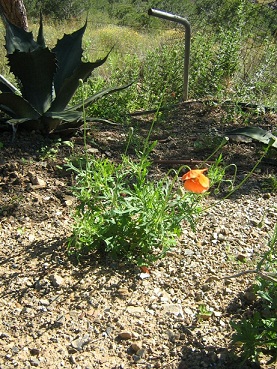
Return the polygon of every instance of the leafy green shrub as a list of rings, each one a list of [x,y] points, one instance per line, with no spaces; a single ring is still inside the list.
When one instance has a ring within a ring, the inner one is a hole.
[[[233,342],[242,345],[243,359],[254,359],[258,361],[260,354],[265,354],[272,358],[272,362],[277,360],[277,317],[276,313],[277,309],[277,223],[274,230],[273,236],[269,242],[269,251],[265,253],[261,261],[258,265],[257,270],[258,277],[254,286],[254,290],[259,298],[257,306],[251,318],[242,320],[236,323],[232,322],[232,326],[236,331],[233,337]]]
[[[143,154],[137,162],[123,154],[122,162],[117,164],[108,159],[102,159],[90,158],[86,163],[86,168],[70,165],[71,169],[77,174],[76,183],[73,189],[79,203],[74,216],[75,222],[73,233],[69,243],[69,252],[81,255],[94,250],[100,251],[143,265],[151,263],[164,256],[171,247],[175,246],[181,233],[181,222],[186,220],[193,228],[195,224],[195,217],[200,211],[199,201],[202,197],[177,188],[178,173],[174,173],[173,178],[168,175],[155,182],[149,177],[149,167],[151,163]]]
[[[78,16],[89,9],[91,0],[70,0],[72,1],[64,0],[23,0],[26,7],[27,13],[31,16],[36,16],[39,8],[46,16],[56,17],[55,18],[59,19],[59,20]]]
[[[20,82],[20,91],[1,76],[0,83],[0,109],[12,118],[6,122],[12,125],[15,131],[19,123],[26,128],[39,130],[45,134],[58,129],[65,129],[69,126],[74,127],[81,125],[83,107],[105,95],[127,87],[106,89],[73,106],[67,106],[78,87],[80,79],[86,81],[94,69],[102,65],[106,60],[109,54],[104,58],[93,63],[81,61],[83,51],[81,47],[82,38],[86,28],[86,24],[77,31],[63,37],[51,51],[46,47],[43,32],[42,18],[36,42],[32,34],[21,29],[6,21],[6,49],[11,71]]]

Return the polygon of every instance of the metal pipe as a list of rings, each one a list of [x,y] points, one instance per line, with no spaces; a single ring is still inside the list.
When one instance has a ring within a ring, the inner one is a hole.
[[[148,11],[148,15],[153,16],[171,21],[182,24],[185,28],[185,45],[184,66],[184,88],[183,97],[185,101],[188,100],[188,95],[189,73],[189,66],[190,54],[191,32],[191,28],[190,24],[187,19],[173,14],[154,9],[150,8]]]

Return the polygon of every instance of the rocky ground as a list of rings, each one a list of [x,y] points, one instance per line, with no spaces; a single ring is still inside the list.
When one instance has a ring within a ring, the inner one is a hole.
[[[250,289],[255,276],[251,273],[232,278],[227,277],[254,268],[261,255],[267,248],[267,243],[277,220],[276,192],[264,186],[269,175],[277,175],[276,157],[263,161],[249,181],[229,198],[222,201],[222,194],[216,195],[212,192],[203,204],[205,208],[195,233],[184,225],[183,236],[178,246],[163,259],[150,267],[150,274],[145,273],[136,266],[95,254],[78,264],[66,254],[67,240],[71,233],[73,220],[71,214],[75,201],[70,188],[75,178],[63,166],[66,158],[84,150],[81,133],[66,139],[71,145],[56,137],[44,138],[36,134],[18,133],[15,141],[11,143],[11,131],[0,131],[0,188],[1,192],[0,207],[0,368],[79,368],[142,368],[189,369],[207,368],[234,369],[239,367],[238,360],[239,350],[231,345],[232,329],[229,322],[251,315],[255,305],[255,297]],[[238,127],[248,118],[248,124],[271,130],[277,129],[277,115],[271,112],[260,114],[256,110],[236,112],[233,108],[201,102],[191,102],[176,107],[154,130],[152,138],[159,140],[153,155],[153,173],[160,175],[169,169],[185,163],[194,167],[209,155],[231,127]],[[91,153],[117,159],[124,150],[128,130],[118,126],[96,124],[89,133],[88,144]],[[247,174],[261,154],[262,148],[254,142],[230,142],[221,150],[225,164],[236,164],[238,168],[237,184]],[[151,116],[136,116],[133,125],[137,135],[130,148],[145,138],[151,123]],[[241,368],[274,369],[276,365],[267,363],[268,358],[262,356],[259,363],[247,362]]]

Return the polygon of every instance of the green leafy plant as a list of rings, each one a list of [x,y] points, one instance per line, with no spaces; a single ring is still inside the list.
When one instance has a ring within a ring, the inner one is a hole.
[[[212,312],[205,304],[201,304],[199,307],[199,311],[197,315],[198,319],[201,321],[209,320],[213,314],[213,310]]]
[[[53,142],[51,146],[45,146],[40,149],[40,158],[41,160],[50,159],[55,160],[57,155],[58,154],[61,147],[62,146],[66,146],[73,150],[74,146],[74,144],[70,141],[62,141],[62,139],[60,138]]]
[[[262,186],[263,191],[269,191],[267,192],[277,193],[277,176],[273,174],[271,175],[269,175],[263,179]]]
[[[252,359],[258,360],[261,353],[271,357],[271,362],[276,361],[277,359],[277,318],[276,314],[277,308],[277,238],[277,225],[276,223],[272,238],[269,240],[269,250],[263,256],[257,267],[256,271],[257,275],[256,282],[254,286],[254,290],[256,293],[259,300],[252,317],[247,319],[243,319],[238,322],[232,322],[232,326],[236,331],[233,336],[233,342],[242,346],[243,360]]]
[[[62,130],[72,127],[79,127],[82,123],[82,109],[94,101],[110,93],[121,90],[127,86],[106,89],[73,106],[68,105],[79,85],[79,79],[86,81],[94,69],[100,66],[107,60],[109,52],[105,57],[94,62],[82,62],[82,38],[86,28],[86,22],[83,27],[69,35],[64,35],[52,50],[46,47],[43,32],[43,26],[41,17],[37,41],[33,39],[33,34],[17,27],[5,19],[6,29],[6,42],[5,46],[10,69],[19,83],[20,91],[3,77],[0,78],[0,109],[12,118],[6,121],[12,125],[15,132],[19,123],[26,128],[38,130],[43,133],[47,133],[57,130]]]
[[[81,255],[97,250],[134,262],[141,266],[152,263],[156,260],[164,257],[169,249],[176,245],[181,234],[181,221],[187,221],[193,228],[195,224],[195,217],[200,211],[199,201],[202,197],[177,188],[178,173],[174,172],[173,178],[169,174],[163,178],[154,182],[149,176],[149,168],[151,163],[147,155],[143,154],[135,161],[124,154],[120,163],[115,163],[108,159],[88,158],[85,167],[69,166],[77,175],[73,191],[79,202],[78,206],[74,215],[75,223],[72,236],[69,243],[69,252]]]

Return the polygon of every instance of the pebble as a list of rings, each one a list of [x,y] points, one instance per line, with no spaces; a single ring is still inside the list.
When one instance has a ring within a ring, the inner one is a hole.
[[[89,337],[87,334],[86,336],[79,338],[76,339],[71,342],[71,346],[75,349],[79,351],[82,350],[85,345],[89,343],[90,339],[89,341]]]
[[[166,313],[171,314],[177,317],[183,318],[184,317],[183,310],[181,304],[164,304],[163,307],[163,312]]]
[[[64,284],[64,280],[63,277],[60,276],[56,274],[53,274],[49,276],[49,279],[54,287],[59,287],[63,285]]]
[[[120,332],[118,335],[119,338],[123,340],[128,340],[132,338],[132,333],[131,333],[127,331],[122,331],[124,332]]]
[[[35,358],[31,358],[29,361],[32,367],[33,366],[37,367],[41,364],[40,363],[39,359]]]
[[[34,356],[38,356],[40,354],[40,350],[36,348],[30,348],[29,350],[31,355]]]
[[[132,343],[131,346],[132,350],[136,353],[141,349],[141,346],[136,343]]]
[[[50,305],[50,301],[47,299],[40,299],[39,301],[41,305],[46,306]]]

